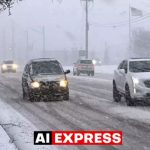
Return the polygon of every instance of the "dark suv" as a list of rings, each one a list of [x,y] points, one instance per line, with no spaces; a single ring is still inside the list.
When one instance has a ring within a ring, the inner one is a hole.
[[[30,100],[31,101],[38,101],[42,99],[47,100],[61,99],[65,100],[69,100],[69,94],[68,81],[66,77],[66,74],[70,73],[70,70],[64,71],[61,65],[57,60],[51,59],[41,58],[43,59],[35,59],[26,64],[23,74],[22,79],[23,98],[26,98]]]

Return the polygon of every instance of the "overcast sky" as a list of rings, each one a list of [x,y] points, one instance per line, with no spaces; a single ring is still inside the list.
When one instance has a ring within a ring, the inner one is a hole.
[[[57,1],[53,0],[25,0],[14,6],[12,10],[12,15],[8,17],[8,11],[3,12],[0,17],[0,30],[1,36],[5,29],[7,37],[7,47],[10,47],[11,39],[11,34],[12,26],[14,26],[15,34],[15,46],[25,50],[26,42],[26,31],[30,32],[29,33],[29,44],[33,46],[33,44],[35,49],[42,49],[42,36],[41,31],[43,26],[45,27],[46,35],[46,50],[61,50],[84,49],[85,13],[84,7],[84,3],[79,0],[64,0],[60,3]],[[90,26],[89,39],[89,46],[90,51],[99,51],[101,55],[104,53],[106,42],[110,49],[110,53],[116,53],[121,50],[124,51],[128,46],[129,27],[128,29],[129,11],[129,0],[94,0],[94,3],[91,2],[89,8],[89,22]],[[131,0],[131,6],[139,9],[143,11],[143,15],[149,13],[150,4],[150,0]],[[143,27],[149,30],[149,18],[137,24],[132,24],[132,30],[138,27]],[[120,23],[123,23],[124,25],[120,27]]]

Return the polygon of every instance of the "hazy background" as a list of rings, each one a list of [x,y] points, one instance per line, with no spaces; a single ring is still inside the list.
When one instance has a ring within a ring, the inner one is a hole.
[[[43,57],[43,30],[45,30],[45,57],[54,57],[58,59],[65,65],[70,65],[78,59],[78,50],[85,50],[85,8],[84,3],[79,0],[64,0],[60,3],[56,0],[34,0],[24,0],[13,7],[11,11],[13,15],[9,16],[7,10],[0,15],[0,59],[14,59],[19,62],[23,63],[30,59],[38,57]],[[129,57],[129,0],[94,0],[94,3],[91,2],[89,8],[89,22],[90,26],[89,37],[89,58],[96,58],[102,60],[103,63],[108,64],[114,64],[126,57]],[[150,20],[149,15],[150,9],[150,0],[131,0],[131,6],[135,7],[139,9],[143,12],[143,16],[149,16],[145,19],[135,22],[131,23],[131,31],[135,32],[140,30],[148,32],[150,29]],[[136,19],[132,15],[131,19]]]

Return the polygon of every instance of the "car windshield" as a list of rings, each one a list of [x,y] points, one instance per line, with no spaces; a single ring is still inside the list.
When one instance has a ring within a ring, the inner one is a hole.
[[[43,62],[36,62],[32,63],[32,73],[30,74],[37,75],[41,74],[43,75],[52,74],[50,75],[55,75],[59,74],[57,75],[63,74],[63,70],[62,68],[58,62],[50,61],[47,61]]]
[[[7,64],[13,64],[13,61],[5,61],[2,63]]]
[[[150,72],[150,60],[148,61],[131,61],[129,64],[129,68],[130,72],[138,73],[141,72]]]
[[[80,60],[80,63],[83,64],[92,64],[92,60]]]

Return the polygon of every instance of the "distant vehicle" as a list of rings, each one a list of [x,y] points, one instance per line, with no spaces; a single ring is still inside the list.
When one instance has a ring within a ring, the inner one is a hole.
[[[74,64],[73,71],[73,75],[75,75],[79,76],[81,74],[87,74],[88,76],[92,75],[90,76],[94,76],[94,65],[92,60],[79,60],[75,63]]]
[[[1,72],[3,73],[7,72],[11,72],[16,73],[18,66],[18,65],[13,62],[15,61],[9,60],[5,61],[4,60],[2,64],[1,65]]]
[[[118,102],[120,101],[122,96],[125,96],[126,102],[128,106],[132,106],[136,104],[137,101],[150,102],[150,59],[134,58],[135,59],[124,60],[121,62],[117,70],[114,71],[113,86],[113,95],[114,101]]]
[[[66,75],[66,74],[70,73],[70,70],[64,71],[60,63],[56,60],[48,58],[43,58],[39,59],[35,59],[26,64],[22,77],[22,82],[23,98],[26,99],[26,98],[31,101],[34,101],[42,99],[50,100],[57,99],[69,100],[69,92],[68,81]]]

